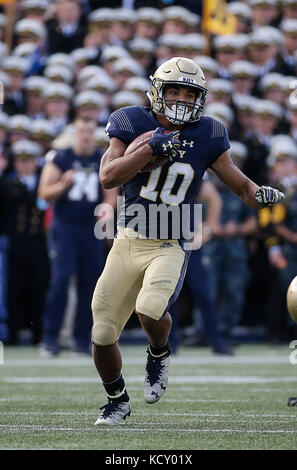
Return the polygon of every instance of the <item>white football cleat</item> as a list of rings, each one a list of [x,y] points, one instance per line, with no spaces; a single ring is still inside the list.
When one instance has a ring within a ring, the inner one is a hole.
[[[129,400],[128,402],[108,399],[108,403],[99,408],[104,410],[98,418],[94,424],[97,425],[114,425],[119,424],[121,420],[125,420],[127,416],[130,416],[131,412],[131,405]]]
[[[160,357],[156,357],[151,354],[148,347],[147,352],[148,353],[146,367],[146,373],[144,391],[144,398],[147,403],[152,404],[156,402],[161,398],[165,391],[168,384],[168,377],[170,358],[171,352],[170,347],[167,353]]]

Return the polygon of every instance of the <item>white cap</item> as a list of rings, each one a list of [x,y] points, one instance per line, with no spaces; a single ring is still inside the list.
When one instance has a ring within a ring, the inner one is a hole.
[[[214,59],[208,56],[200,55],[202,56],[194,56],[193,60],[203,71],[204,72],[211,72],[215,74],[217,74],[219,69],[219,65],[217,61]]]
[[[233,91],[233,84],[228,80],[219,78],[215,78],[211,80],[210,80],[208,84],[208,89],[210,93],[217,94],[227,94],[231,95]]]
[[[54,124],[50,121],[46,119],[34,119],[32,122],[32,127],[31,134],[33,138],[43,137],[44,135],[49,137],[52,139],[55,137],[56,133],[56,129]]]
[[[100,8],[91,12],[88,16],[88,22],[91,23],[109,23],[111,24],[114,19],[114,12],[116,11],[110,8]]]
[[[123,59],[116,60],[114,63],[114,72],[116,73],[120,73],[125,71],[129,71],[132,74],[138,76],[143,76],[144,74],[144,70],[142,66],[135,60],[131,58],[121,58]]]
[[[234,119],[234,114],[230,106],[227,105],[223,103],[214,102],[212,103],[206,107],[205,112],[204,114],[218,120],[222,122],[226,125],[228,125],[232,123]]]
[[[248,154],[248,150],[246,146],[240,142],[238,141],[230,141],[230,147],[229,151],[231,158],[238,157],[242,159],[244,159],[246,158]]]
[[[238,60],[240,61],[235,61],[229,66],[229,70],[230,72],[232,77],[241,76],[249,78],[255,78],[258,74],[258,67],[256,66],[251,62],[244,60]]]
[[[284,34],[292,34],[296,35],[297,33],[297,19],[283,19],[283,20],[280,25],[280,27]]]
[[[233,98],[236,106],[239,111],[243,111],[245,110],[249,111],[253,113],[256,104],[259,100],[253,96],[249,95],[240,94],[236,94]]]
[[[73,59],[73,60],[76,64],[80,62],[88,62],[89,60],[93,60],[97,57],[98,53],[98,49],[95,47],[87,47],[83,48],[78,48],[74,50],[70,53],[70,55]]]
[[[106,105],[106,99],[104,95],[98,92],[91,90],[85,90],[81,92],[74,98],[74,105],[76,108],[85,107],[93,107],[104,108]]]
[[[286,86],[286,83],[284,79],[285,78],[282,74],[276,73],[269,73],[263,76],[262,76],[259,82],[259,88],[261,91],[265,91],[270,88],[276,88],[281,90],[285,90]]]
[[[38,38],[42,38],[46,36],[47,35],[47,31],[44,25],[40,21],[32,19],[22,19],[16,23],[15,29],[15,33],[18,35],[23,36],[32,36]]]
[[[20,57],[27,57],[33,54],[37,47],[38,46],[34,43],[23,43],[14,48],[12,52],[12,55]]]
[[[105,93],[111,94],[116,91],[117,87],[115,82],[111,77],[106,74],[107,75],[95,75],[88,79],[85,83],[85,89],[93,90]]]
[[[46,11],[49,5],[49,4],[48,0],[22,0],[22,3],[21,1],[20,5],[22,11],[27,10],[31,10]]]
[[[157,42],[158,46],[163,46],[177,48],[179,47],[182,41],[183,36],[179,34],[175,33],[165,33],[167,34],[163,34],[158,37]]]
[[[272,166],[278,159],[286,158],[287,157],[291,157],[295,158],[297,163],[297,146],[293,139],[286,135],[276,135],[272,137],[271,142],[270,149],[269,162]]]
[[[135,12],[137,21],[148,22],[158,25],[161,25],[164,19],[163,11],[160,10],[156,8],[146,7],[142,7],[144,8],[137,9]]]
[[[238,40],[238,36],[242,36],[237,34],[229,35],[231,34],[227,34],[223,35],[218,35],[214,37],[213,44],[215,50],[224,51],[234,50],[236,51],[242,49],[242,42]]]
[[[151,86],[151,82],[146,78],[142,77],[131,77],[125,82],[124,89],[138,93],[144,93],[144,90],[149,90]]]
[[[112,101],[112,106],[115,108],[123,107],[127,106],[140,105],[142,104],[142,100],[138,93],[133,92],[131,91],[123,90],[119,92],[118,92],[113,96]]]
[[[109,76],[106,71],[102,67],[95,65],[87,65],[80,70],[78,76],[78,81],[80,82],[84,82],[93,77],[97,75],[98,76],[104,76],[109,77]]]
[[[191,16],[192,14],[190,11],[185,8],[181,6],[171,6],[163,9],[164,21],[172,20],[176,20],[180,22],[184,23],[189,26],[193,25]]]
[[[61,100],[59,99],[71,100],[72,97],[74,93],[73,88],[68,85],[64,83],[55,82],[51,82],[44,92],[44,95],[46,99],[54,99]]]
[[[24,80],[24,89],[29,92],[32,91],[36,90],[37,91],[41,93],[39,94],[44,94],[46,88],[49,84],[50,83],[48,79],[42,76],[31,76]]]
[[[269,46],[275,44],[280,44],[282,40],[282,33],[280,33],[276,28],[268,27],[270,26],[267,26],[259,28],[256,31],[252,32],[249,36],[249,45],[264,45]]]
[[[123,58],[130,57],[130,55],[127,50],[123,47],[119,46],[106,46],[103,51],[100,59],[103,64],[107,61],[113,60],[117,60]]]
[[[11,117],[10,116],[9,123],[9,130],[12,132],[25,132],[29,133],[31,132],[32,124],[32,120],[25,115],[18,114]]]
[[[179,47],[183,49],[187,49],[199,51],[204,51],[207,46],[207,42],[206,38],[202,35],[197,33],[192,33],[188,34],[182,35]]]
[[[75,67],[75,62],[72,56],[72,54],[60,53],[56,53],[51,55],[47,58],[46,63],[47,66],[55,65],[63,66],[68,68],[73,71],[74,71]]]
[[[284,37],[281,31],[275,27],[269,26],[264,26],[261,28],[263,32],[272,38],[274,44],[279,45],[281,45],[283,42]]]
[[[16,142],[12,145],[12,151],[15,157],[21,156],[25,157],[30,158],[30,157],[37,158],[41,156],[43,150],[41,146],[32,140],[23,139]]]
[[[255,104],[254,109],[254,113],[257,115],[267,115],[277,118],[275,119],[280,119],[282,116],[282,108],[276,103],[272,101],[259,99]]]
[[[251,19],[251,8],[246,4],[239,1],[234,1],[236,2],[232,2],[227,5],[227,12],[234,15],[239,18],[243,18],[247,20]]]
[[[134,13],[134,12],[127,8],[118,8],[116,9],[112,11],[114,11],[113,16],[114,14],[114,21],[116,21],[130,24],[134,24],[136,20]]]
[[[152,53],[155,47],[155,43],[151,40],[146,38],[136,37],[130,41],[128,45],[128,49],[133,53],[134,52],[138,52],[138,51],[146,53]]]
[[[61,81],[69,84],[71,83],[73,78],[73,74],[71,70],[67,67],[60,65],[50,65],[45,68],[44,72],[44,76],[50,80],[55,81]]]
[[[19,72],[24,75],[27,71],[29,66],[29,61],[24,58],[10,55],[10,56],[4,58],[2,64],[2,68],[3,68],[5,72],[9,73],[10,72]]]

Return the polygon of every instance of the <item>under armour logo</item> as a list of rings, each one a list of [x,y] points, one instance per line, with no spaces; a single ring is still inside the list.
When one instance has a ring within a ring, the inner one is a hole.
[[[169,148],[172,149],[173,147],[173,145],[171,141],[168,141],[168,142],[167,146],[166,144],[162,144],[163,149],[166,151],[168,147]]]

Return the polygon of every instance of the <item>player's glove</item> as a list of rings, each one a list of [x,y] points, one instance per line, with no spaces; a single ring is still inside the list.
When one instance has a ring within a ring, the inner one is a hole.
[[[151,137],[151,139],[147,142],[153,150],[153,155],[158,155],[158,156],[162,155],[168,157],[171,161],[177,155],[177,151],[180,147],[180,143],[179,138],[180,131],[175,131],[167,133],[163,133],[164,128],[158,127],[154,132]]]
[[[258,203],[264,207],[266,206],[270,206],[276,203],[285,197],[284,193],[283,193],[276,189],[266,186],[262,186],[256,191],[255,196],[255,198]]]

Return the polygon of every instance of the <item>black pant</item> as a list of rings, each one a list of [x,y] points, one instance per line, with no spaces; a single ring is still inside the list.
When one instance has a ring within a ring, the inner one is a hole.
[[[45,240],[41,240],[29,242],[27,240],[23,243],[18,241],[17,246],[14,244],[11,245],[8,261],[8,301],[9,317],[8,321],[9,329],[9,344],[18,344],[19,330],[25,328],[33,329],[33,343],[36,344],[40,341],[41,335],[41,321],[45,297],[49,279],[49,265]]]

